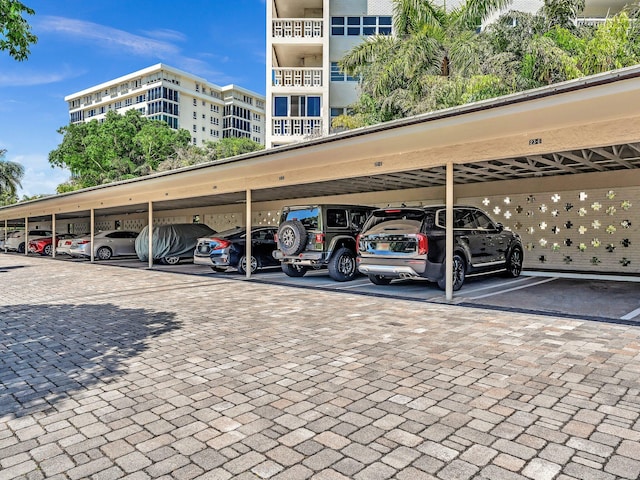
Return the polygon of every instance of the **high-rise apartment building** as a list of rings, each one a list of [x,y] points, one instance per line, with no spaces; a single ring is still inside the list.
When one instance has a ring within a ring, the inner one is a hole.
[[[286,144],[329,133],[332,118],[343,113],[357,98],[357,79],[346,76],[339,70],[337,62],[354,46],[373,34],[393,35],[392,26],[393,0],[267,0],[266,97],[266,148]],[[577,22],[594,24],[619,11],[629,1],[625,0],[586,0],[586,7]],[[510,6],[490,17],[489,23],[508,10],[518,10],[533,13],[542,8],[543,0],[514,0]],[[456,7],[467,0],[433,0],[449,9]]]
[[[139,110],[145,117],[165,121],[172,129],[185,129],[191,132],[192,144],[201,146],[206,141],[216,141],[222,138],[232,137],[249,138],[261,144],[265,144],[265,97],[235,85],[220,87],[201,78],[163,64],[152,66],[66,96],[69,107],[70,123],[87,122],[93,120],[102,121],[110,110],[121,113],[131,109]]]
[[[329,134],[331,118],[343,113],[357,98],[357,79],[344,75],[337,66],[338,60],[354,46],[370,35],[392,33],[392,0],[267,0],[267,49],[266,56],[267,74],[266,97],[267,109],[266,142],[267,148],[299,141],[311,137]]]

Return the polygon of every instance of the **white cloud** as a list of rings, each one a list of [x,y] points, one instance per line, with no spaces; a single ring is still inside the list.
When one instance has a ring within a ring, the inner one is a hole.
[[[142,32],[150,37],[158,39],[170,40],[175,41],[181,41],[183,42],[187,40],[186,36],[181,32],[169,29],[158,29],[154,30],[150,30],[144,31]]]
[[[30,73],[20,72],[19,74],[5,73],[0,73],[0,87],[18,87],[42,85],[60,82],[78,75],[76,73],[52,72],[40,73],[34,72]]]
[[[68,180],[70,175],[68,171],[60,168],[52,168],[46,155],[32,154],[27,155],[17,155],[12,157],[8,154],[6,159],[10,161],[19,163],[25,167],[25,174],[22,180],[22,188],[19,189],[18,196],[26,195],[30,196],[40,194],[54,194],[58,185]]]
[[[122,47],[131,54],[145,56],[155,56],[159,57],[179,55],[179,49],[174,45],[168,42],[134,34],[121,30],[91,22],[55,16],[44,16],[34,26],[34,30],[38,33],[43,32],[56,33],[108,47],[117,47],[121,52]]]

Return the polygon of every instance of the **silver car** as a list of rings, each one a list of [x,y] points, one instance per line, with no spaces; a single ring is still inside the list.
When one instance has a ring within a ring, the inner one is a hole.
[[[139,233],[131,231],[110,230],[108,231],[102,231],[94,235],[94,257],[100,260],[107,260],[114,256],[135,255],[135,240]],[[69,249],[69,255],[74,256],[87,257],[91,257],[91,237],[88,235],[73,239],[72,243]]]

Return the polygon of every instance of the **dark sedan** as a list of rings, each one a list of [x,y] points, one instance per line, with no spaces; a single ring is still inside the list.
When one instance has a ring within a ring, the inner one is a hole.
[[[246,228],[238,227],[207,237],[199,238],[194,254],[194,263],[209,266],[215,271],[224,272],[230,267],[236,268],[240,274],[245,274],[247,270],[247,264],[250,264],[251,274],[261,268],[280,265],[279,260],[274,259],[272,253],[276,248],[274,237],[278,227],[272,226],[254,226],[252,230],[251,257],[248,263],[245,253],[246,245]]]

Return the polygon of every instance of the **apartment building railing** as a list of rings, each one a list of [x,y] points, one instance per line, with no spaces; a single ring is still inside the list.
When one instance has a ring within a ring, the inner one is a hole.
[[[272,31],[273,38],[318,38],[322,37],[323,21],[315,19],[279,19],[277,20],[273,20]]]
[[[273,68],[273,87],[322,87],[322,68],[303,67],[298,68]]]
[[[594,27],[605,23],[607,19],[605,18],[577,18],[576,22],[578,26],[583,26]]]
[[[272,121],[272,131],[274,136],[299,136],[318,135],[322,133],[323,120],[319,118],[299,117],[289,117],[287,118],[274,118]]]

